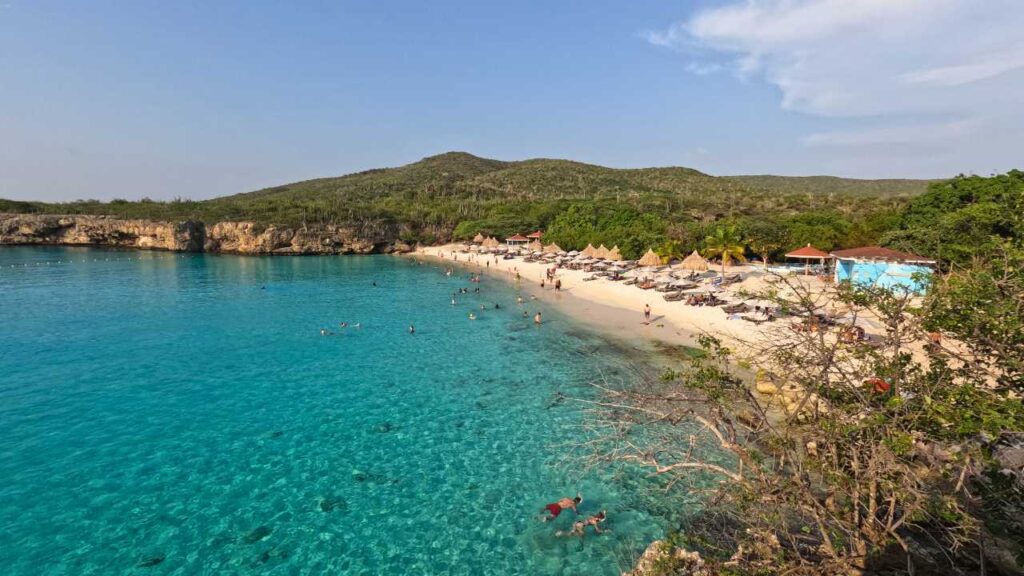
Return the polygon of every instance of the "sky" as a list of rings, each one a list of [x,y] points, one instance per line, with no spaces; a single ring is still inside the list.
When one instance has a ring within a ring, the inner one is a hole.
[[[511,2],[393,0],[315,2],[223,1],[92,1],[0,0],[0,198],[32,200],[208,198],[296,181],[406,163],[454,149],[499,159],[565,158],[615,167],[682,165],[713,174],[825,174],[864,178],[939,178],[964,173],[991,174],[1024,165],[1024,0],[519,0]]]

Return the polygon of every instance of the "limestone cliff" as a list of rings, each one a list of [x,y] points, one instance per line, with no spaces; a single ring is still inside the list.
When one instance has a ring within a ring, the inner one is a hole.
[[[198,221],[168,222],[121,219],[105,216],[21,214],[0,214],[0,245],[80,245],[197,252],[215,252],[260,255],[348,254],[388,253],[409,251],[411,247],[395,238],[382,237],[367,238],[358,236],[352,229],[330,226],[318,228],[296,229],[269,227],[262,228],[250,222],[219,222],[210,226]]]

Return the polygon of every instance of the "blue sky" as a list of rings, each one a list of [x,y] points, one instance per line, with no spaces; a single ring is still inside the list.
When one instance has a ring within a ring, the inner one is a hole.
[[[830,174],[859,177],[941,177],[963,172],[989,173],[1023,165],[1024,122],[1018,109],[1024,100],[1024,5],[1017,0],[801,0],[487,2],[442,0],[427,2],[63,2],[0,0],[0,197],[26,199],[213,197],[292,181],[405,163],[452,149],[503,159],[559,157],[619,167],[685,165],[711,173]]]

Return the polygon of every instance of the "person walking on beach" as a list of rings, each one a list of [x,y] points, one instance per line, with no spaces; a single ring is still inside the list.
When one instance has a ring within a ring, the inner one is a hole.
[[[544,516],[540,519],[545,522],[553,520],[558,517],[563,510],[569,509],[578,514],[577,506],[583,502],[582,493],[577,493],[576,498],[563,498],[554,503],[548,504],[542,509],[542,513],[546,512],[550,513],[550,516]]]
[[[651,317],[651,308],[649,304],[645,304],[644,311],[645,322],[649,324]]]
[[[562,284],[561,279],[556,279],[555,282],[555,290],[560,292]]]

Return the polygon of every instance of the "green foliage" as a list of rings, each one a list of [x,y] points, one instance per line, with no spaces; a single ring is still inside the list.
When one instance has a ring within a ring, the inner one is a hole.
[[[1013,170],[1006,174],[989,177],[960,176],[949,181],[931,184],[927,193],[913,199],[902,214],[898,228],[885,237],[886,243],[898,248],[935,257],[946,263],[966,264],[977,254],[992,250],[999,245],[1001,240],[1020,239],[1024,233],[1024,172]]]
[[[705,238],[705,255],[709,257],[720,258],[722,266],[722,274],[724,275],[725,268],[732,262],[745,262],[745,245],[741,235],[735,226],[720,226],[715,229],[714,233]]]
[[[865,181],[828,178],[743,177],[733,178],[714,177],[686,168],[613,169],[570,161],[541,159],[505,163],[456,152],[430,157],[402,167],[371,170],[340,177],[316,179],[203,201],[180,199],[168,202],[115,200],[107,203],[92,200],[58,203],[0,201],[0,212],[83,214],[170,221],[251,221],[263,226],[345,226],[361,232],[409,238],[468,239],[480,232],[498,237],[551,227],[559,216],[561,238],[551,238],[567,249],[585,246],[587,241],[618,245],[626,257],[634,257],[653,247],[673,248],[667,241],[679,242],[680,253],[702,248],[703,239],[719,224],[768,221],[786,230],[790,219],[804,212],[833,211],[866,230],[878,229],[862,219],[878,214],[896,214],[910,197],[924,190],[924,181]],[[800,241],[815,235],[806,229],[795,237]],[[784,252],[796,241],[785,233]],[[845,246],[849,237],[833,240]]]

